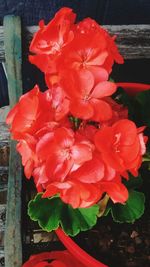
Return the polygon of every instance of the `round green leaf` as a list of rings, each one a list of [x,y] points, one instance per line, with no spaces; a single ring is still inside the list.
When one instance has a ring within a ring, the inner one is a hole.
[[[137,219],[138,219],[143,215],[144,211],[144,209],[145,197],[143,193],[132,190],[132,191],[129,192],[129,197],[127,201],[124,205],[120,204],[116,204],[111,206],[111,209],[109,206],[109,209],[115,222],[119,222],[122,223],[126,222],[128,223],[132,223]]]
[[[37,194],[35,198],[29,202],[28,207],[28,214],[33,221],[38,221],[39,226],[44,230],[48,232],[55,230],[60,226],[61,226],[65,233],[71,236],[75,236],[76,235],[81,231],[85,231],[90,229],[96,224],[97,220],[97,215],[99,211],[99,209],[98,205],[94,205],[94,206],[87,208],[83,208],[73,209],[71,206],[64,203],[61,200],[58,196],[51,198],[42,198],[42,194]]]

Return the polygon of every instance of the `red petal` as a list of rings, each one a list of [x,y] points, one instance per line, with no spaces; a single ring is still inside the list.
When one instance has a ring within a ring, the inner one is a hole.
[[[44,184],[48,182],[49,180],[49,179],[46,174],[45,169],[45,164],[42,165],[38,167],[34,168],[34,170],[32,174],[34,178],[34,183],[35,181],[36,186],[39,186]]]
[[[71,154],[73,159],[76,164],[82,164],[86,161],[88,161],[92,159],[92,151],[90,147],[88,145],[84,144],[76,144],[78,145],[74,145],[71,149]]]
[[[54,133],[52,132],[48,133],[46,133],[43,137],[42,136],[37,144],[36,149],[37,156],[41,159],[45,159],[43,160],[47,159],[48,156],[51,151],[52,154],[52,146],[54,146]]]
[[[46,172],[47,176],[52,178],[54,180],[59,181],[63,181],[66,177],[72,168],[74,163],[74,162],[71,158],[67,160],[63,160],[65,159],[59,155],[55,155],[55,154],[48,158],[48,159],[46,163]]]
[[[123,203],[121,204],[125,203],[125,202],[128,198],[128,191],[124,185],[120,183],[110,182],[106,183],[101,184],[105,192],[107,192],[107,193],[110,197],[114,203]]]
[[[56,186],[52,185],[49,185],[46,189],[46,190],[42,196],[44,198],[52,197],[53,196],[57,194],[58,192],[59,194],[59,190]]]
[[[144,137],[143,133],[140,133],[139,135],[138,133],[140,143],[141,155],[144,155],[146,152],[146,145],[145,145],[148,139],[146,135],[146,139],[145,136]]]
[[[113,134],[112,129],[113,128],[105,126],[107,127],[101,129],[96,132],[95,137],[95,144],[97,149],[101,152],[105,152],[109,150],[111,150],[111,145],[113,141]]]
[[[87,120],[85,119],[90,119],[93,115],[94,111],[92,106],[89,102],[81,100],[75,99],[77,100],[71,101],[70,106],[70,111],[73,115],[74,116],[78,118],[81,118]]]
[[[75,71],[76,70],[65,71],[61,73],[62,77],[62,85],[64,90],[68,96],[72,101],[74,98],[78,98],[81,99],[90,94],[90,92],[92,89],[94,85],[94,78],[92,74],[89,70],[83,69],[79,69],[81,70]],[[69,80],[68,78],[69,76]]]
[[[29,57],[29,62],[32,64],[36,65],[42,72],[47,73],[52,73],[56,72],[56,66],[55,62],[54,57],[53,57],[50,55],[43,54],[40,54],[36,55],[33,56],[31,54]]]
[[[135,138],[135,142],[130,146],[122,146],[120,150],[120,157],[122,157],[127,163],[132,161],[137,158],[138,155],[141,155],[140,146],[139,140],[137,135],[137,137]]]
[[[31,176],[33,171],[34,165],[34,161],[31,159],[27,161],[24,168],[24,173],[27,179],[28,177],[28,180]]]
[[[86,66],[90,65],[92,66],[96,65],[101,66],[104,62],[107,56],[108,56],[108,52],[106,51],[102,51],[104,52],[97,51],[99,50],[98,48],[96,52],[96,49],[93,49],[94,53],[92,54],[91,52],[89,59],[86,64],[88,65]]]
[[[115,136],[117,134],[121,134],[121,140],[120,138],[121,145],[132,145],[134,142],[136,138],[137,134],[137,130],[136,126],[134,122],[127,119],[124,119],[120,120],[113,125],[114,132]]]
[[[69,204],[75,209],[79,207],[80,207],[80,195],[79,188],[73,186],[72,188],[67,190],[64,194],[61,195],[62,200],[66,203]]]
[[[90,100],[91,105],[93,106],[94,112],[94,113],[91,119],[99,122],[107,121],[107,120],[111,119],[112,115],[112,109],[110,105],[106,102],[102,100],[94,99],[94,98]]]
[[[74,179],[76,179],[84,183],[89,183],[89,184],[98,182],[99,181],[104,177],[104,163],[96,158],[95,156],[93,159],[85,163],[79,168],[74,172],[71,174],[71,178]]]
[[[81,96],[89,95],[89,94],[92,89],[94,85],[94,78],[91,72],[87,70],[83,69],[85,70],[82,70],[78,71],[78,76],[77,74],[78,81],[77,79],[78,83],[77,85],[79,88]]]
[[[19,103],[17,103],[9,112],[6,118],[6,123],[8,124],[12,124],[13,121],[18,111],[18,109]]]
[[[103,192],[102,191],[102,190],[98,188],[100,187],[96,185],[98,184],[82,184],[80,185],[84,186],[85,193],[81,191],[80,196],[81,194],[81,199],[80,208],[86,208],[91,206],[97,203],[101,197]],[[89,191],[89,195],[87,199],[87,197],[84,197],[84,195],[86,196]],[[87,194],[86,192],[87,190]]]
[[[89,71],[91,71],[94,77],[95,83],[96,84],[98,84],[100,82],[107,81],[108,79],[108,73],[104,68],[97,66],[90,66],[88,67]]]
[[[31,98],[21,99],[19,103],[19,112],[24,115],[25,118],[29,120],[35,120],[36,118],[37,111],[39,102],[38,96],[35,95],[31,100]]]
[[[111,150],[107,151],[109,152],[103,153],[103,158],[106,164],[108,164],[114,169],[119,172],[122,172],[126,170],[126,167],[124,162],[122,158],[118,155],[112,151]]]
[[[97,84],[93,91],[91,95],[91,97],[96,98],[102,98],[107,96],[111,96],[116,90],[117,89],[116,84],[112,82],[104,81],[105,82],[101,82]]]
[[[62,127],[55,130],[55,139],[58,145],[62,147],[63,148],[70,148],[74,143],[74,132],[70,129],[64,128],[66,127]]]
[[[85,184],[78,182],[70,182],[72,183],[72,187],[65,192],[65,193],[61,195],[62,200],[66,203],[70,204],[73,208],[86,208],[91,206],[95,204],[100,198],[102,194],[102,193],[95,185],[91,184]]]

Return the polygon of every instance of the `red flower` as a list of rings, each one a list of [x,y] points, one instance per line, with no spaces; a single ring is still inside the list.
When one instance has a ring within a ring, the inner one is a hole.
[[[107,181],[102,181],[100,185],[103,192],[106,192],[111,199],[114,203],[120,203],[124,204],[127,201],[128,197],[128,191],[127,189],[121,181],[121,179],[119,175],[116,175],[113,180]]]
[[[91,206],[97,203],[101,198],[103,194],[103,193],[107,193],[114,203],[125,203],[125,202],[128,198],[128,192],[126,188],[121,182],[120,178],[116,176],[113,180],[109,181],[102,180],[96,183],[84,183],[76,180],[72,180],[71,176],[70,179],[65,182],[59,183],[60,182],[55,182],[48,185],[44,194],[43,195],[44,198],[51,197],[59,193],[62,200],[64,202],[70,205],[74,208],[86,208]]]
[[[59,79],[57,68],[57,62],[59,57],[62,52],[63,48],[69,43],[71,42],[74,37],[74,34],[72,30],[72,26],[75,20],[76,16],[72,11],[72,9],[65,7],[58,11],[53,19],[46,25],[45,27],[43,19],[39,24],[40,28],[38,32],[36,32],[32,41],[30,45],[30,52],[31,52],[37,55],[31,55],[29,56],[29,60],[31,63],[36,65],[39,69],[45,73],[49,73],[47,80],[49,81],[48,86],[53,84],[58,83]]]
[[[91,161],[86,162],[80,167],[69,175],[63,182],[55,182],[47,183],[46,190],[43,197],[50,197],[55,195],[59,193],[62,200],[64,202],[71,205],[74,208],[84,208],[89,207],[97,203],[105,192],[109,195],[113,202],[123,203],[127,200],[128,196],[128,192],[126,188],[122,183],[119,175],[117,175],[116,171],[109,166],[104,163],[100,158],[100,154],[96,153]]]
[[[61,124],[62,120],[64,125],[65,121],[65,117],[69,111],[69,101],[66,97],[61,87],[55,87],[51,89],[46,90],[44,93],[40,92],[38,86],[35,86],[32,90],[20,97],[19,101],[9,113],[6,120],[6,123],[11,124],[11,131],[13,135],[13,138],[17,140],[24,139],[24,135],[27,133],[33,135],[39,135],[38,133],[44,128],[49,130],[54,128],[57,125]],[[59,121],[59,123],[55,122]]]
[[[50,197],[58,193],[64,202],[70,204],[74,208],[83,208],[92,206],[99,201],[103,194],[107,193],[114,203],[124,203],[128,197],[128,191],[121,181],[121,176],[128,178],[128,170],[136,177],[142,161],[142,156],[146,150],[145,144],[147,139],[143,134],[144,126],[138,129],[134,123],[128,119],[127,109],[117,103],[109,97],[116,91],[116,84],[107,80],[114,62],[123,63],[123,59],[118,50],[114,41],[116,37],[112,37],[93,20],[88,18],[74,25],[75,15],[70,8],[62,8],[46,27],[43,21],[40,22],[40,30],[35,34],[29,50],[36,55],[30,56],[30,61],[38,66],[45,74],[45,78],[49,89],[42,93],[37,86],[21,97],[19,101],[7,116],[7,123],[11,125],[11,131],[14,139],[19,141],[17,149],[21,155],[26,177],[33,176],[38,191],[45,191],[42,197]],[[28,261],[31,265],[39,267],[50,266],[67,266],[63,260],[62,264],[57,258],[53,263],[44,260],[36,261],[35,257]],[[73,121],[78,121],[76,125],[70,122],[69,115]],[[129,90],[129,84],[125,84],[125,89]],[[141,90],[148,90],[147,86]]]
[[[43,195],[44,198],[50,197],[55,195],[59,193],[62,200],[64,202],[71,205],[74,209],[77,208],[86,208],[91,206],[98,202],[102,195],[102,191],[97,187],[97,184],[85,184],[81,182],[73,180],[72,180],[70,176],[70,180],[68,180],[65,182],[59,183],[61,182],[55,182],[48,185],[44,194]]]
[[[118,63],[123,63],[123,58],[119,53],[116,45],[113,38],[108,34],[106,30],[105,30],[93,20],[88,17],[74,26],[74,38],[71,43],[66,46],[60,59],[61,61],[60,65],[61,65],[63,69],[65,65],[66,68],[72,68],[77,70],[82,69],[87,69],[92,72],[97,82],[108,79],[108,72],[110,73],[114,60]]]
[[[34,88],[27,93],[20,97],[19,101],[9,113],[6,119],[6,123],[11,124],[11,129],[10,129],[13,135],[13,138],[17,140],[23,139],[26,133],[33,134],[41,128],[42,128],[47,121],[49,122],[53,120],[53,113],[50,104],[50,100],[47,91],[44,93],[40,92],[39,87],[36,85]]]
[[[36,152],[35,150],[37,141],[34,137],[28,134],[26,134],[25,137],[25,139],[19,141],[19,142],[16,147],[17,151],[21,154],[22,158],[22,165],[24,166],[24,170],[25,176],[29,179],[31,177],[33,170],[36,165],[38,161],[37,156],[35,152]]]
[[[84,27],[84,26],[85,25],[81,26],[82,22],[78,23],[75,28],[74,26],[74,35],[75,35],[73,40],[70,44],[66,46],[59,60],[58,64],[59,64],[58,68],[60,69],[64,69],[64,67],[70,69],[80,70],[81,69],[86,69],[90,71],[94,76],[96,82],[98,82],[109,79],[108,78],[108,74],[107,72],[102,66],[105,60],[108,55],[106,48],[107,44],[103,34],[97,30],[91,27],[91,30],[87,31]],[[93,20],[89,20],[89,26],[94,23]]]
[[[143,137],[143,133],[139,138],[139,133],[134,122],[131,121],[126,119],[122,119],[124,120],[120,120],[114,124],[110,127],[107,126],[101,129],[96,133],[95,138],[95,144],[98,150],[101,152],[103,160],[113,168],[122,174],[128,170],[134,175],[138,175],[138,173],[137,172],[141,164],[142,158],[142,147],[146,145],[145,144]],[[143,141],[141,147],[141,143],[140,139],[141,137]]]
[[[70,101],[70,111],[73,115],[74,116],[86,120],[88,119],[96,121],[105,121],[110,119],[112,115],[112,110],[109,104],[105,101],[105,97],[108,96],[112,95],[116,90],[116,86],[114,83],[106,81],[100,82],[95,86],[94,83],[94,78],[91,72],[87,70],[81,70],[78,72],[65,72],[63,80],[62,79],[63,88],[67,94]]]
[[[50,252],[46,252],[31,256],[29,260],[25,263],[24,263],[22,267],[60,267],[86,267],[79,261],[71,254],[66,250],[63,251],[58,251]]]
[[[35,86],[32,90],[20,97],[19,101],[12,109],[9,113],[6,119],[6,123],[9,124],[11,124],[11,129],[10,129],[13,135],[14,139],[17,139],[22,137],[23,133],[30,133],[32,130],[33,125],[35,122],[37,118],[39,103],[39,97],[40,93],[39,88],[38,86]]]
[[[66,176],[70,171],[75,169],[77,168],[85,162],[91,159],[92,157],[92,151],[93,147],[89,141],[79,142],[76,139],[74,133],[71,129],[63,128],[64,127],[56,129],[54,132],[46,133],[39,141],[37,145],[36,150],[37,156],[40,160],[45,162],[47,176],[51,178],[51,179],[55,179],[59,181],[63,181]]]
[[[70,8],[63,8],[58,11],[53,19],[45,26],[43,21],[40,22],[40,29],[35,35],[30,45],[30,51],[37,55],[30,55],[29,59],[31,63],[36,65],[42,71],[46,74],[46,81],[48,85],[59,84],[60,78],[60,72],[65,69],[73,69],[77,70],[82,69],[86,69],[90,71],[93,75],[96,83],[103,81],[108,79],[108,73],[110,73],[114,60],[118,63],[123,63],[123,58],[119,53],[114,41],[114,37],[111,38],[107,31],[101,28],[94,20],[87,18],[77,24],[74,24],[75,19],[76,15],[72,11]]]
[[[60,86],[55,87],[57,86],[53,87],[50,91],[50,88],[49,90],[51,93],[52,98],[51,103],[52,108],[54,111],[54,120],[59,121],[63,118],[69,113],[69,100],[67,99],[65,94],[63,90]]]
[[[43,19],[39,24],[40,28],[38,32],[35,34],[33,39],[30,45],[30,51],[37,54],[54,54],[61,51],[62,47],[63,47],[72,40],[74,36],[71,27],[75,20],[76,16],[72,11],[72,9],[65,7],[64,7],[57,12],[55,16],[49,23],[49,24],[45,26]]]
[[[107,37],[106,39],[108,52],[108,56],[105,61],[103,66],[108,72],[109,74],[112,70],[112,67],[114,63],[115,62],[119,64],[123,64],[124,63],[124,59],[123,58],[119,52],[117,47],[115,43],[116,36],[110,37],[110,36],[107,32]]]

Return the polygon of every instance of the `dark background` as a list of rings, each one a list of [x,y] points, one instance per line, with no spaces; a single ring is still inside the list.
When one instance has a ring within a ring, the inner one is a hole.
[[[0,0],[0,24],[2,25],[4,16],[10,14],[18,15],[21,16],[23,25],[37,25],[40,19],[44,19],[46,23],[52,18],[58,9],[64,6],[72,7],[77,14],[77,20],[79,20],[89,16],[96,20],[99,24],[108,24],[112,25],[119,24],[121,25],[126,24],[150,24],[150,0],[67,0],[21,0],[23,1],[15,0]],[[121,81],[140,82],[150,83],[150,60],[146,59],[142,60],[127,60],[124,65],[114,66],[112,77],[117,81]],[[43,88],[43,76],[35,67],[30,65],[26,62],[24,62],[23,69],[23,79],[24,91],[31,89],[35,83],[39,83]],[[2,66],[0,64],[0,106],[8,105],[7,83]]]
[[[0,16],[1,22],[4,15],[13,14],[21,16],[23,23],[27,25],[31,25],[38,24],[38,22],[41,18],[45,18],[46,22],[51,18],[52,18],[56,11],[63,6],[67,6],[73,8],[78,15],[78,19],[82,19],[85,17],[89,16],[95,19],[102,24],[150,24],[150,0],[0,0]]]

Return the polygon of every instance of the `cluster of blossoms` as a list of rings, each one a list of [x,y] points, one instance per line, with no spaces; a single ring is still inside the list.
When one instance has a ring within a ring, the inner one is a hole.
[[[24,167],[24,171],[27,178],[33,177],[38,191],[44,192],[43,197],[50,197],[58,193],[62,201],[69,204],[74,208],[84,208],[92,206],[100,200],[104,193],[107,193],[114,203],[124,203],[128,198],[128,191],[122,181],[123,178],[128,179],[130,173],[136,177],[142,161],[142,156],[145,152],[145,144],[147,139],[143,134],[144,127],[137,128],[134,122],[128,119],[128,112],[126,108],[119,104],[111,97],[116,91],[118,86],[113,82],[109,81],[109,76],[111,72],[114,62],[123,63],[123,58],[119,53],[113,37],[112,37],[93,20],[88,17],[79,23],[75,23],[75,15],[70,8],[62,8],[55,16],[48,25],[44,25],[43,21],[40,22],[40,29],[35,35],[31,43],[30,48],[31,55],[29,57],[30,62],[38,67],[45,75],[45,80],[48,88],[42,93],[37,85],[30,91],[22,96],[18,102],[8,115],[7,119],[7,123],[11,125],[11,132],[14,139],[18,141],[17,148],[22,157],[22,163]]]

